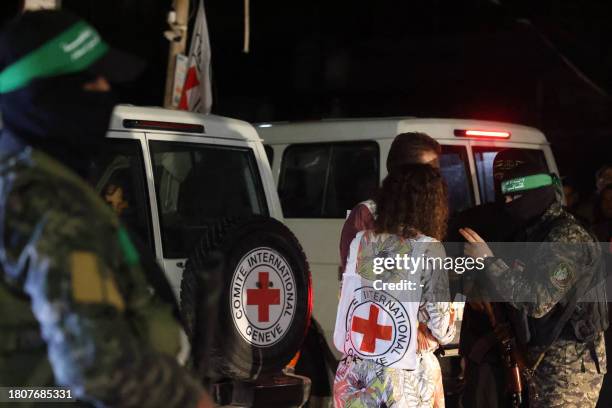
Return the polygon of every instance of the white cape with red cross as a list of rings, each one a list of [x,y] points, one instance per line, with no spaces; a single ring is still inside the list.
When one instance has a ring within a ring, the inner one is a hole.
[[[364,232],[359,232],[351,244],[350,251],[342,283],[342,290],[337,313],[334,335],[334,345],[344,355],[375,361],[381,365],[394,368],[414,370],[416,366],[418,315],[420,302],[416,301],[403,302],[401,294],[374,289],[374,283],[356,273],[358,253]],[[423,242],[431,241],[429,237],[422,237]],[[414,278],[418,280],[420,273],[415,273]],[[416,297],[420,298],[420,292]],[[409,296],[413,300],[415,296]]]

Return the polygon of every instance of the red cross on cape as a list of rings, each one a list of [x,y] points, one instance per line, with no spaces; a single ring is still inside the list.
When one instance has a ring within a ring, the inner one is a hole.
[[[376,341],[379,339],[389,341],[392,339],[392,326],[378,325],[378,318],[380,310],[376,305],[372,304],[370,306],[368,319],[364,319],[357,316],[353,316],[351,330],[354,332],[363,334],[363,338],[359,347],[360,351],[371,353],[375,352],[376,348]]]

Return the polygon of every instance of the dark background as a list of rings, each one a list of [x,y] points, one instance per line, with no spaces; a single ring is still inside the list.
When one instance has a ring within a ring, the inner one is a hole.
[[[546,0],[530,1],[440,0],[404,1],[320,0],[251,2],[251,54],[242,53],[243,21],[243,0],[206,0],[206,6],[212,50],[213,88],[213,113],[254,121],[313,119],[330,117],[415,116],[472,118],[515,122],[541,128],[552,143],[562,174],[576,176],[584,193],[592,189],[595,169],[612,160],[612,104],[609,95],[612,90],[612,26],[606,1],[600,0]],[[171,0],[63,0],[63,6],[90,20],[111,44],[139,55],[149,62],[149,68],[138,81],[121,90],[122,101],[142,105],[161,105],[163,97],[168,44],[162,34]],[[0,7],[3,18],[16,11],[18,0],[3,0]],[[198,3],[194,0],[192,4],[193,18]]]

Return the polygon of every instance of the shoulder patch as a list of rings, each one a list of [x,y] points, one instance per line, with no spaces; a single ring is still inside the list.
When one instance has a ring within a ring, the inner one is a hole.
[[[573,278],[573,273],[569,265],[565,263],[560,263],[553,271],[551,275],[551,282],[557,289],[564,290],[568,288]]]
[[[110,273],[103,273],[100,269],[100,262],[97,256],[93,252],[79,251],[75,251],[70,254],[70,260],[72,291],[73,297],[76,302],[85,303],[93,303],[110,305],[121,311],[125,310],[125,304],[115,281]]]

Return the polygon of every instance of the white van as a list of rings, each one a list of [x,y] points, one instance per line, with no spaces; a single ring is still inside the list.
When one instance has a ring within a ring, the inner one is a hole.
[[[283,225],[281,208],[263,144],[254,128],[248,123],[230,118],[157,108],[119,106],[114,111],[107,135],[107,142],[91,163],[91,182],[102,197],[110,201],[121,201],[119,219],[145,251],[154,254],[161,270],[153,276],[154,265],[148,269],[156,282],[164,281],[164,275],[170,285],[160,284],[170,298],[180,299],[181,316],[192,345],[194,366],[200,375],[219,380],[214,383],[216,402],[221,405],[260,406],[302,406],[308,397],[310,384],[307,378],[283,375],[283,369],[300,348],[310,320],[310,277],[305,257],[295,236]]]
[[[321,323],[330,345],[338,299],[339,244],[341,230],[348,211],[358,203],[369,198],[386,175],[386,160],[394,136],[406,132],[423,132],[434,138],[442,145],[441,170],[448,184],[451,212],[459,211],[478,204],[495,200],[492,165],[496,153],[503,149],[527,149],[548,166],[550,172],[558,173],[554,157],[544,134],[536,129],[514,124],[474,120],[409,118],[391,118],[317,121],[294,123],[260,124],[256,128],[263,139],[277,185],[286,223],[296,235],[303,246],[310,264],[313,280],[314,316]]]

